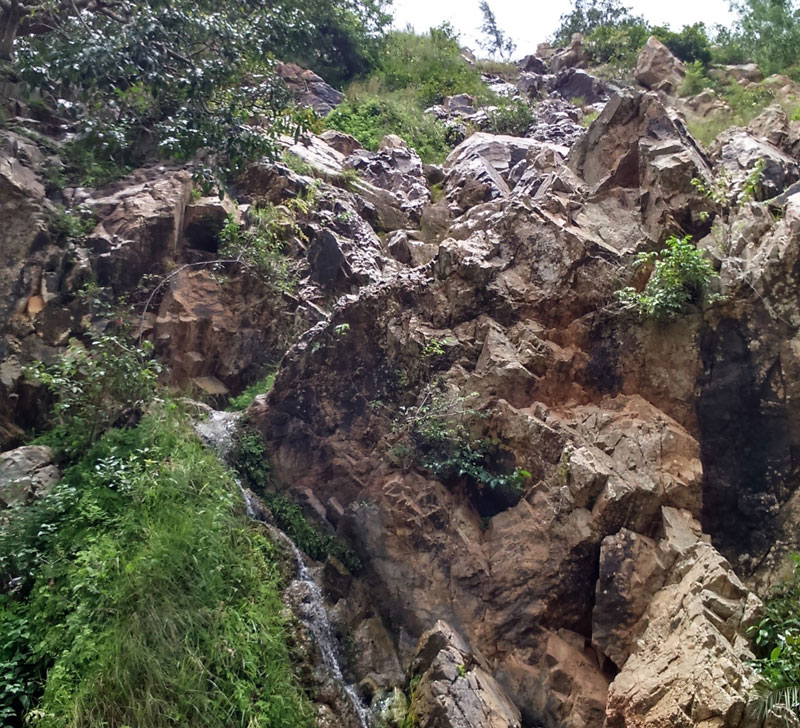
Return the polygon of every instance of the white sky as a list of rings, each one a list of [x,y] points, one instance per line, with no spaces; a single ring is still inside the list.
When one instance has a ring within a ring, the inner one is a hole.
[[[488,0],[501,29],[510,34],[517,43],[516,58],[535,51],[537,44],[546,40],[557,28],[560,16],[572,7],[571,0]],[[393,0],[395,27],[402,28],[410,24],[418,31],[424,31],[445,21],[449,21],[461,35],[461,43],[474,48],[481,20],[478,0]],[[635,14],[642,15],[653,24],[668,24],[674,29],[680,29],[683,25],[701,21],[709,25],[718,23],[729,25],[732,19],[729,10],[729,0],[627,0],[624,4],[630,6]]]

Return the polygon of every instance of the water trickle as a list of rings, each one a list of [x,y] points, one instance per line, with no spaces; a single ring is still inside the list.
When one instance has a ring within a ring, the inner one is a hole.
[[[362,728],[369,728],[368,714],[353,686],[345,681],[338,658],[337,646],[321,590],[312,578],[302,553],[290,538],[280,530],[259,517],[260,509],[257,497],[248,489],[244,488],[237,477],[236,481],[241,491],[248,518],[262,522],[275,540],[281,542],[293,554],[296,567],[295,575],[286,591],[297,608],[300,621],[312,635],[325,667],[332,678],[342,688]],[[221,460],[227,460],[232,450],[234,434],[242,413],[211,410],[207,418],[197,423],[195,428],[202,441],[213,450]]]

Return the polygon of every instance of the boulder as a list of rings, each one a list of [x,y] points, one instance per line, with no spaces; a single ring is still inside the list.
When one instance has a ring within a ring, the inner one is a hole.
[[[355,151],[364,148],[361,144],[355,137],[340,131],[332,129],[328,129],[319,136],[325,143],[346,157],[352,155]]]
[[[325,116],[337,106],[344,98],[343,94],[326,83],[322,78],[312,71],[293,63],[278,63],[276,70],[277,74],[286,84],[297,102],[312,109],[321,116]]]
[[[652,35],[639,54],[634,74],[637,81],[648,89],[663,91],[670,93],[677,90],[686,73],[684,64],[672,54],[666,46]]]
[[[536,140],[500,135],[493,135],[485,133],[475,133],[452,151],[445,162],[447,176],[445,184],[448,199],[455,210],[464,211],[475,204],[509,195],[511,190],[509,183],[511,170],[518,164],[526,160],[530,151],[548,149],[565,156],[567,148]]]
[[[583,106],[607,101],[615,89],[582,69],[569,68],[560,72],[548,83],[548,87],[551,92],[557,94],[568,101],[581,100]]]
[[[521,72],[539,75],[543,75],[549,73],[549,68],[546,62],[539,55],[528,55],[516,63]]]
[[[397,135],[389,135],[383,139],[377,152],[358,150],[346,160],[346,166],[356,170],[363,179],[372,186],[391,193],[401,211],[413,225],[419,225],[422,209],[432,200],[425,176],[422,162],[418,154],[408,146],[406,142]]]
[[[50,492],[61,477],[59,469],[54,463],[54,455],[50,448],[43,446],[23,446],[0,454],[0,511],[15,505],[22,505]]]
[[[580,33],[574,33],[568,46],[555,52],[550,58],[550,69],[551,73],[557,74],[561,71],[570,68],[577,68],[581,67],[587,63],[589,59],[588,53],[585,48],[584,39]]]
[[[718,159],[718,164],[726,170],[737,185],[741,186],[759,163],[764,167],[760,177],[760,197],[766,199],[779,195],[800,178],[800,164],[794,159],[766,140],[760,139],[743,129],[732,128],[719,135],[712,148],[712,153]]]

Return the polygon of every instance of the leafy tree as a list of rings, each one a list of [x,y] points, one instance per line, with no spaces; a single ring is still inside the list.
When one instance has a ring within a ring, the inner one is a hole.
[[[731,7],[739,15],[738,24],[744,46],[765,74],[775,73],[785,69],[800,59],[800,12],[792,0],[732,0]]]
[[[479,6],[483,17],[483,21],[480,30],[484,37],[480,42],[482,47],[493,57],[500,56],[501,59],[506,60],[511,56],[516,48],[515,42],[503,31],[498,27],[495,15],[491,9],[487,0],[481,0]]]
[[[588,36],[597,29],[603,27],[616,27],[633,24],[646,25],[643,18],[631,14],[630,8],[622,4],[621,0],[574,0],[574,5],[571,11],[562,15],[560,19],[560,24],[555,36],[556,43],[567,43],[573,34],[578,33]]]
[[[670,50],[675,56],[687,63],[698,61],[704,66],[708,66],[712,59],[711,42],[704,23],[700,22],[684,26],[681,31],[672,31],[668,28],[654,28],[653,32]]]

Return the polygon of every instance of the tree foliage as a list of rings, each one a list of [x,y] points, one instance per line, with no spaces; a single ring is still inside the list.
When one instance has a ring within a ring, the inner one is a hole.
[[[480,30],[483,36],[480,42],[481,46],[493,57],[499,56],[501,59],[506,60],[511,56],[516,48],[515,42],[503,31],[499,27],[494,14],[489,5],[488,0],[481,0],[480,5],[480,9],[483,17],[483,21]]]
[[[292,114],[288,91],[274,72],[274,57],[303,60],[323,71],[338,69],[340,77],[366,70],[387,18],[380,0],[352,0],[342,3],[331,0],[199,0],[0,0],[0,35],[24,80],[74,120],[79,132],[75,139],[89,165],[123,170],[155,155],[185,161],[204,151],[206,179],[212,170],[225,176],[235,173],[250,159],[276,154],[275,137],[303,125],[303,116]]]
[[[800,60],[800,12],[792,0],[732,0],[731,7],[738,15],[738,27],[743,45],[751,57],[766,75],[779,72]]]
[[[556,43],[567,43],[574,33],[580,33],[586,37],[599,28],[613,28],[632,24],[645,25],[643,18],[633,15],[630,8],[626,6],[619,0],[575,0],[571,11],[562,15],[555,36]]]

